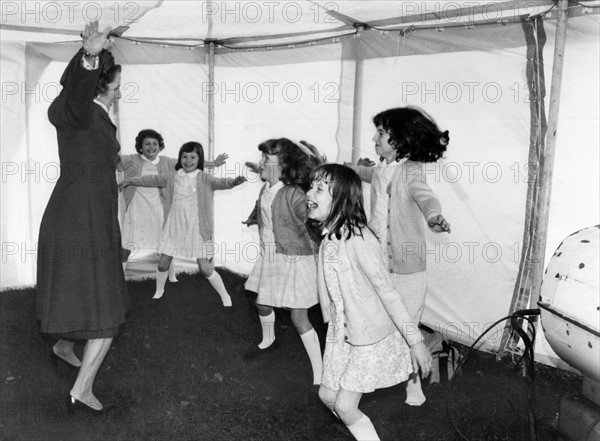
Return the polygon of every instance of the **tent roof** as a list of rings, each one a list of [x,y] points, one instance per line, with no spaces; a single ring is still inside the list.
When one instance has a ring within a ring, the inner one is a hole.
[[[217,43],[217,48],[270,49],[279,45],[314,44],[321,42],[332,42],[365,29],[383,32],[402,32],[422,28],[464,27],[485,24],[503,24],[524,20],[542,14],[553,14],[555,10],[553,0],[522,1],[500,0],[475,2],[471,1],[370,1],[366,2],[350,1],[322,2],[301,0],[297,1],[252,1],[220,2],[162,0],[158,1],[68,2],[47,1],[25,2],[2,2],[1,40],[60,42],[58,41],[79,41],[79,34],[87,22],[99,19],[101,27],[110,26],[115,34],[137,42],[152,42],[165,45],[201,46],[212,41]],[[590,8],[600,5],[598,1],[579,2]]]

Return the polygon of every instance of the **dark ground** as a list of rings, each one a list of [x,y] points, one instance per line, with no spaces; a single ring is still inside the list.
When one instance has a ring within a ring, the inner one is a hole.
[[[291,440],[353,440],[348,431],[320,403],[315,391],[310,387],[312,376],[308,358],[286,312],[278,310],[276,333],[282,344],[279,349],[250,362],[244,361],[241,356],[260,340],[260,327],[251,296],[243,290],[243,278],[220,270],[234,303],[232,311],[222,308],[219,297],[200,275],[179,275],[180,284],[168,284],[162,301],[156,306],[149,301],[154,291],[154,281],[129,282],[132,305],[127,324],[115,341],[101,368],[94,387],[95,394],[104,404],[115,403],[118,409],[99,418],[81,413],[71,417],[67,415],[64,402],[77,373],[62,364],[55,371],[49,356],[53,341],[40,336],[35,318],[35,291],[31,289],[1,292],[0,439],[8,441],[141,440]],[[491,354],[479,353],[468,362],[450,390],[449,385],[425,385],[427,402],[419,408],[406,406],[403,385],[377,391],[362,398],[361,408],[372,420],[382,440],[460,440],[452,424],[469,440],[528,440],[528,383],[521,370],[508,362],[497,362]],[[560,400],[565,394],[581,392],[581,376],[536,364],[536,432],[538,441],[558,439],[555,430]],[[318,307],[310,311],[312,322],[323,340],[324,328]],[[81,356],[81,346],[76,346],[76,353]]]

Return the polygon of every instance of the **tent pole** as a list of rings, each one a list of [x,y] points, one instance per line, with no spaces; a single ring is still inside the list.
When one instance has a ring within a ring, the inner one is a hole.
[[[544,260],[546,247],[553,172],[560,100],[561,86],[567,30],[568,12],[568,0],[559,0],[558,7],[558,19],[555,44],[550,99],[549,104],[548,129],[546,135],[546,147],[540,159],[540,168],[538,172],[539,185],[540,187],[536,210],[534,214],[534,235],[532,256],[535,269],[533,273],[532,294],[539,296],[540,289],[544,271]]]
[[[522,26],[527,44],[527,61],[526,74],[530,100],[530,126],[529,149],[526,178],[527,186],[527,194],[525,212],[524,230],[521,248],[520,263],[512,299],[508,312],[509,313],[529,307],[531,298],[532,268],[532,254],[535,205],[538,195],[538,183],[537,176],[529,174],[529,170],[539,171],[540,152],[544,150],[547,127],[545,104],[546,92],[543,55],[546,39],[543,20],[539,17],[533,22],[523,22]],[[513,328],[512,323],[507,322],[503,332],[498,354],[498,358],[502,357],[507,350],[518,348],[519,337]],[[519,318],[518,323],[523,322]]]
[[[360,149],[361,135],[361,126],[362,96],[364,65],[364,61],[360,55],[360,51],[357,46],[359,42],[355,41],[354,44],[355,70],[354,83],[353,106],[352,140],[352,153],[351,160],[355,165],[360,156],[361,148]]]
[[[511,314],[519,308],[525,308],[539,297],[544,271],[544,264],[549,218],[549,208],[550,204],[557,129],[563,66],[566,41],[568,14],[568,0],[559,0],[551,88],[547,129],[545,133],[545,144],[542,140],[536,160],[537,171],[533,191],[533,205],[531,213],[530,232],[523,240],[531,242],[530,251],[522,255],[521,270],[525,271],[531,278],[527,286],[520,287],[514,296],[521,296],[516,303],[514,297],[510,310]],[[504,332],[498,356],[502,356],[506,350],[513,330],[508,325]],[[543,99],[543,89],[538,89],[538,99]],[[537,88],[542,88],[544,84],[538,84]],[[543,117],[543,109],[540,117]],[[524,243],[524,248],[528,244]]]
[[[214,99],[214,93],[208,93],[208,134],[207,161],[212,161],[214,156],[214,121],[215,113],[214,108],[215,104]],[[215,86],[214,66],[215,54],[215,43],[210,41],[209,45],[208,58],[209,80],[209,84],[213,91]]]

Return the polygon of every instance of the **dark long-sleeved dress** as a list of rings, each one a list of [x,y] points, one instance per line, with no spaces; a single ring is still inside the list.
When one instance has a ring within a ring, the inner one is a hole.
[[[117,184],[115,174],[117,154],[121,148],[116,138],[116,128],[103,108],[93,102],[96,84],[107,57],[101,56],[99,69],[87,71],[82,65],[82,50],[71,61],[61,80],[64,89],[50,106],[48,116],[57,131],[61,174],[52,193],[41,222],[38,246],[37,287],[37,317],[41,322],[41,332],[65,337],[88,339],[115,337],[129,307],[129,299],[121,262],[121,236],[118,221]]]

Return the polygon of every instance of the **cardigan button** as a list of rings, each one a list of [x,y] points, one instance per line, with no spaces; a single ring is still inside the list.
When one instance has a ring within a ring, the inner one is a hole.
[[[344,323],[344,327],[347,327],[347,323]]]
[[[389,269],[389,272],[392,273],[393,273],[393,269]]]
[[[348,341],[348,336],[345,336],[344,339],[346,341]]]
[[[387,242],[387,245],[391,245],[391,242]]]

